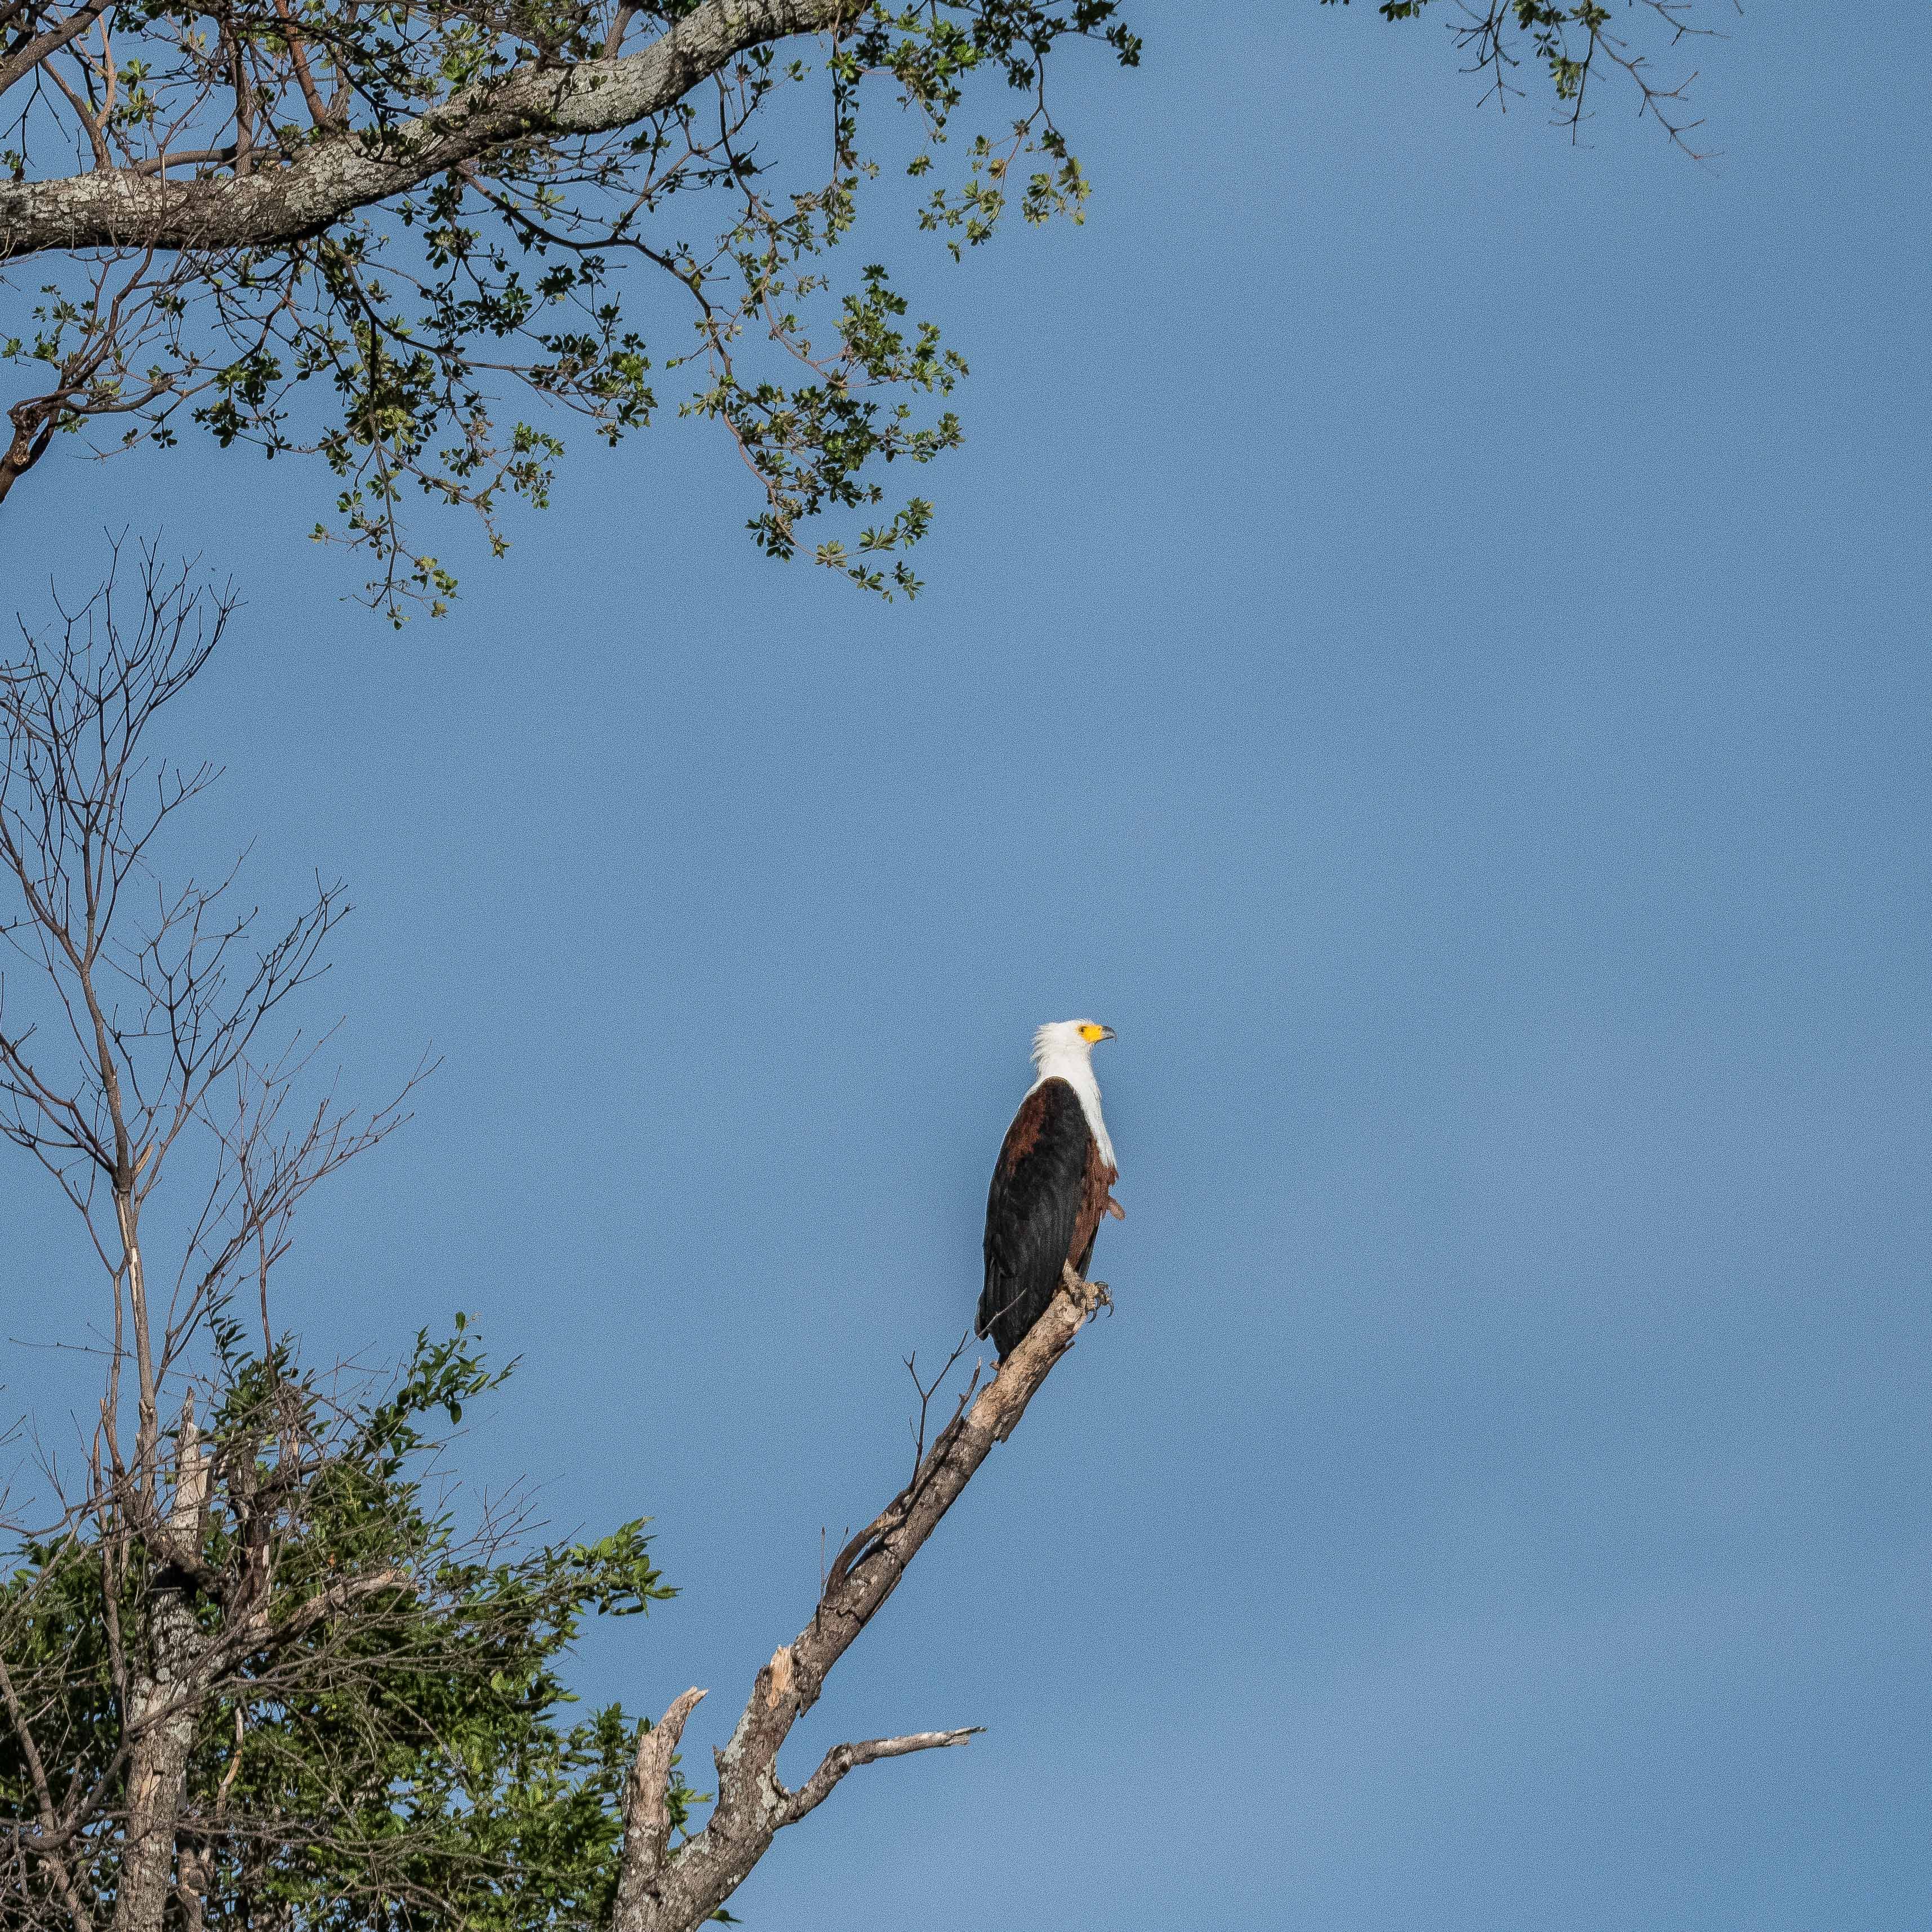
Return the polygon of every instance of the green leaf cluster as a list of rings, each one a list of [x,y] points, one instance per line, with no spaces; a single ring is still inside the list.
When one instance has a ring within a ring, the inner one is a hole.
[[[640,1727],[617,1704],[580,1712],[562,1672],[586,1617],[636,1615],[673,1594],[652,1563],[642,1520],[591,1540],[516,1548],[513,1525],[460,1530],[442,1466],[450,1426],[509,1372],[489,1369],[467,1324],[444,1338],[422,1334],[392,1387],[352,1400],[294,1366],[287,1350],[251,1358],[224,1324],[208,1436],[215,1484],[196,1569],[196,1616],[211,1640],[248,1615],[266,1576],[272,1632],[213,1686],[197,1720],[188,1772],[183,1855],[203,1861],[208,1926],[516,1932],[607,1923],[616,1882],[623,1786]],[[97,1792],[80,1857],[97,1898],[111,1899],[124,1769],[122,1682],[115,1652],[139,1648],[144,1598],[159,1582],[153,1559],[80,1522],[22,1546],[0,1584],[0,1648],[44,1760],[57,1767],[57,1796]],[[15,1726],[0,1724],[0,1820],[30,1830],[39,1822],[33,1778]],[[682,1829],[694,1796],[674,1782],[673,1821]],[[380,1583],[350,1601],[344,1584]]]

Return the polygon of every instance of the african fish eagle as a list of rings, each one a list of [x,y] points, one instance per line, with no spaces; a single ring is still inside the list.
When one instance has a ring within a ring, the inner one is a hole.
[[[985,1284],[977,1310],[976,1334],[992,1336],[1002,1361],[1016,1348],[1051,1302],[1068,1264],[1084,1280],[1102,1215],[1125,1218],[1108,1192],[1118,1174],[1090,1060],[1094,1045],[1115,1036],[1112,1028],[1086,1019],[1042,1024],[1036,1032],[1032,1056],[1037,1073],[1005,1136],[990,1185],[984,1239]]]

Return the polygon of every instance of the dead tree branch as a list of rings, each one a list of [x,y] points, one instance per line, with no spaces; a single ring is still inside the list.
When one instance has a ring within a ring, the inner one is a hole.
[[[790,1796],[783,1809],[781,1825],[794,1823],[819,1804],[850,1770],[862,1765],[922,1750],[961,1745],[983,1731],[982,1726],[971,1726],[948,1731],[926,1732],[840,1744],[830,1751],[808,1782]]]
[[[640,1743],[627,1802],[627,1834],[614,1932],[692,1932],[722,1906],[764,1856],[778,1831],[813,1810],[853,1768],[880,1760],[965,1743],[972,1727],[837,1745],[797,1790],[788,1790],[777,1776],[778,1754],[798,1718],[816,1702],[833,1667],[896,1588],[905,1570],[997,1443],[1009,1437],[1048,1375],[1106,1295],[1105,1284],[1079,1280],[1069,1270],[1063,1287],[1034,1328],[973,1402],[938,1436],[908,1486],[839,1553],[808,1624],[760,1670],[728,1743],[716,1754],[717,1799],[706,1826],[676,1852],[668,1851],[663,1828],[672,1752],[700,1691],[687,1691]]]

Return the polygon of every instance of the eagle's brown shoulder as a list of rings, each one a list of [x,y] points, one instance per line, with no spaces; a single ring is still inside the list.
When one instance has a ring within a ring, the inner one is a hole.
[[[1002,1144],[997,1165],[999,1171],[1009,1172],[1035,1150],[1046,1128],[1052,1107],[1052,1099],[1044,1084],[1028,1093],[1016,1114]]]

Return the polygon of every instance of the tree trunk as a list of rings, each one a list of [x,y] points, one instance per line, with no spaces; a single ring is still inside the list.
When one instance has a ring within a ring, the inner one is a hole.
[[[130,1761],[128,1809],[113,1924],[116,1932],[161,1932],[165,1904],[173,1886],[177,1828],[199,1707],[194,1687],[203,1642],[195,1616],[194,1586],[188,1571],[163,1559],[152,1575],[147,1620],[146,1666],[134,1679],[128,1716],[134,1739]],[[200,1448],[190,1406],[184,1408],[177,1478],[164,1543],[187,1562],[198,1554],[206,1500],[208,1463]]]

